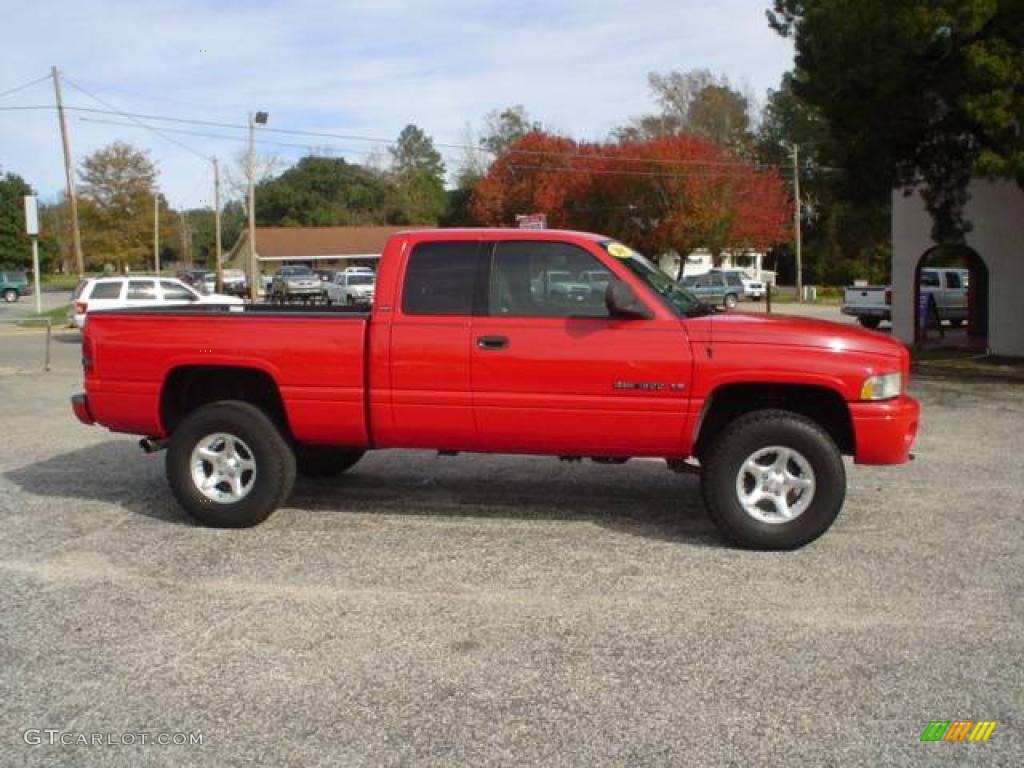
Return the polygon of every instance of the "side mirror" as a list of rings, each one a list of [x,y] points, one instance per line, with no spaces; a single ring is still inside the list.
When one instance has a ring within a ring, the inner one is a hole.
[[[605,292],[605,303],[611,317],[622,319],[651,319],[651,314],[640,301],[631,287],[627,284],[618,280],[612,280],[608,285]]]

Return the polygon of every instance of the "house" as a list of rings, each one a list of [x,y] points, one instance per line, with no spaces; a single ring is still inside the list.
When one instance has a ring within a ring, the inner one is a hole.
[[[330,227],[256,227],[256,253],[261,272],[269,272],[285,264],[305,264],[313,268],[331,268],[336,269],[352,266],[372,265],[379,258],[386,240],[395,233],[406,230],[410,227],[386,226],[334,226]],[[237,242],[225,256],[225,266],[241,269],[248,273],[250,268],[250,252],[248,231],[243,231]]]
[[[974,227],[966,236],[966,248],[962,249],[964,266],[969,270],[967,338],[978,348],[1002,356],[1024,357],[1024,302],[1020,299],[1024,282],[1024,193],[1015,182],[975,179],[970,185],[965,215]],[[938,244],[931,239],[932,220],[919,193],[908,196],[897,190],[892,197],[892,310],[894,335],[906,343],[915,344],[925,336],[924,325],[927,319],[927,304],[922,302],[919,288],[921,270],[937,254]]]
[[[663,271],[677,279],[687,276],[705,274],[714,268],[714,258],[709,250],[701,248],[688,253],[684,261],[675,251],[659,256],[659,265]],[[776,271],[763,269],[765,253],[751,250],[730,251],[722,251],[719,261],[721,269],[739,269],[746,273],[749,278],[776,285]]]

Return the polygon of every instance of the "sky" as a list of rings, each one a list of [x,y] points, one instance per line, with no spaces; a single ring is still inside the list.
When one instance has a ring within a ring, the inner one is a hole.
[[[136,118],[137,122],[162,129],[162,136],[121,116],[68,110],[74,161],[117,139],[146,150],[159,169],[161,189],[175,207],[201,207],[211,203],[212,155],[230,169],[245,150],[247,113],[255,109],[269,112],[269,128],[327,133],[358,138],[305,137],[259,130],[258,152],[285,167],[311,151],[363,163],[382,153],[408,122],[421,126],[438,144],[465,145],[468,129],[478,133],[489,111],[520,103],[547,128],[579,139],[600,140],[629,119],[654,107],[647,85],[648,72],[705,68],[724,75],[760,100],[792,65],[792,44],[778,37],[764,20],[768,0],[598,0],[491,2],[484,0],[290,0],[132,1],[113,0],[5,2],[0,50],[0,94],[49,74],[55,64],[64,75],[64,99],[67,106],[223,123],[241,128],[221,128]],[[48,201],[64,189],[63,167],[52,80],[0,97],[0,171],[21,174]],[[454,168],[464,153],[456,147],[442,147],[447,165]]]

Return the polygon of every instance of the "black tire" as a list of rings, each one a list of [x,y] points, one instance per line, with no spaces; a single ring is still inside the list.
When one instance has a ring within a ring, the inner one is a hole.
[[[5,303],[13,303],[17,302],[19,298],[19,294],[17,290],[11,288],[7,288],[2,293],[2,298]]]
[[[727,426],[706,452],[701,481],[703,497],[709,515],[726,537],[740,547],[764,550],[785,550],[799,548],[818,538],[832,525],[843,505],[846,489],[845,467],[840,452],[828,433],[810,419],[795,413],[779,410],[763,410],[746,414]],[[787,448],[800,454],[813,471],[814,491],[805,510],[790,520],[782,522],[768,522],[757,519],[743,508],[737,487],[742,466],[759,451],[776,446]]]
[[[736,294],[730,293],[726,294],[723,300],[723,305],[727,308],[732,309],[736,307],[738,303],[738,298]]]
[[[246,402],[226,400],[203,406],[187,416],[173,433],[166,457],[166,475],[175,497],[188,514],[201,523],[214,527],[237,528],[250,527],[261,523],[289,497],[295,480],[296,466],[294,453],[278,428],[263,411]],[[192,451],[203,438],[214,433],[224,433],[238,437],[251,452],[256,469],[251,490],[236,502],[228,503],[211,500],[204,495],[193,480],[191,463]]]
[[[298,446],[295,451],[297,471],[300,476],[311,478],[334,477],[343,473],[352,467],[364,456],[365,452],[361,449],[343,448],[327,446]]]
[[[878,329],[881,323],[881,318],[869,316],[858,316],[858,321],[862,327],[872,330]]]

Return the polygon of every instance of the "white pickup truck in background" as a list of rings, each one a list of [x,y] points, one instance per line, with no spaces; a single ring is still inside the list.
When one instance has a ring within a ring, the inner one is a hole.
[[[921,271],[920,292],[933,295],[939,320],[949,320],[952,325],[961,325],[966,322],[968,306],[967,298],[968,270],[961,268],[928,268]],[[866,328],[877,329],[882,321],[891,322],[891,288],[887,286],[854,286],[845,288],[841,313],[857,318],[860,324]]]

